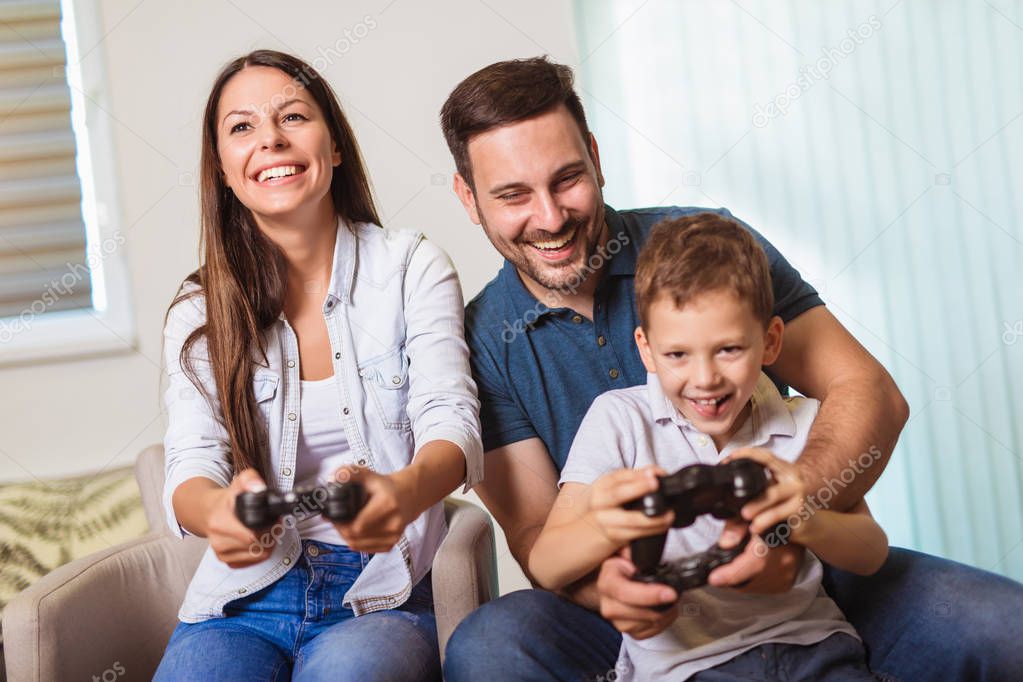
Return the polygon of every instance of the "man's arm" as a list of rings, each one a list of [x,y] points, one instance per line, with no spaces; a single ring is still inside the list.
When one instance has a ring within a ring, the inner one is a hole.
[[[815,496],[830,481],[837,479],[840,483],[829,505],[837,511],[845,511],[853,507],[874,484],[885,467],[909,414],[909,407],[892,378],[880,363],[868,353],[826,308],[818,305],[786,324],[780,358],[771,366],[771,372],[803,394],[821,400],[821,405],[802,454],[797,462],[809,495]],[[850,468],[857,474],[847,486],[842,480],[841,473]],[[866,452],[872,461],[865,467],[859,458]]]
[[[530,581],[536,583],[528,570],[529,553],[544,525],[558,493],[558,475],[542,439],[530,438],[487,451],[484,457],[487,476],[474,489],[503,530],[511,552]]]

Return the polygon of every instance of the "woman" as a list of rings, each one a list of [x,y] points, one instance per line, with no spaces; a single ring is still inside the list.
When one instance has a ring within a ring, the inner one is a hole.
[[[462,302],[457,276],[444,253],[417,234],[388,232],[380,228],[358,147],[332,90],[311,67],[291,55],[259,50],[227,64],[216,80],[205,109],[201,168],[202,266],[187,279],[169,310],[164,331],[168,375],[165,506],[173,532],[207,537],[210,545],[190,585],[156,679],[433,679],[441,675],[429,575],[432,559],[445,532],[442,499],[462,481],[470,488],[483,474],[477,402],[462,331]],[[233,500],[239,492],[326,482],[331,479],[360,481],[368,502],[353,521],[335,524],[320,515],[297,513],[257,536],[236,519]]]

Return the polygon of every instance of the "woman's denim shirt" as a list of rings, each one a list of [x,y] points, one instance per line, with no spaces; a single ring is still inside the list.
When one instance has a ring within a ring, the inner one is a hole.
[[[339,222],[330,283],[322,310],[330,341],[335,382],[342,406],[338,421],[350,445],[355,464],[386,474],[406,467],[424,444],[438,439],[453,442],[464,452],[466,468],[465,491],[483,479],[483,464],[476,389],[470,374],[467,346],[463,339],[463,299],[457,275],[446,253],[417,233],[385,230],[375,224]],[[171,505],[173,492],[182,482],[201,475],[227,487],[234,473],[204,339],[194,345],[190,353],[199,377],[212,399],[212,407],[183,372],[178,355],[187,336],[205,321],[204,299],[199,295],[172,307],[165,329],[165,359],[170,384],[164,395],[170,421],[165,439],[166,462],[165,507],[170,529],[180,537],[184,535]],[[301,410],[299,356],[296,335],[283,314],[265,334],[267,364],[260,359],[253,377],[255,397],[267,427],[273,482],[281,492],[293,489]],[[412,588],[431,568],[432,560],[447,530],[441,501],[408,525],[399,541],[391,551],[373,556],[344,599],[357,615],[394,607],[405,602]],[[297,563],[302,545],[293,523],[286,523],[269,559],[241,569],[231,569],[208,548],[190,584],[178,618],[193,623],[222,615],[226,603],[269,586]]]

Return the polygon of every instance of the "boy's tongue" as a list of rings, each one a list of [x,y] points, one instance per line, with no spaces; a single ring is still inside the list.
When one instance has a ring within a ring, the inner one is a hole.
[[[690,404],[697,413],[703,418],[712,419],[719,417],[726,410],[731,399],[730,395],[722,401],[712,404],[706,404],[701,402],[690,400]]]

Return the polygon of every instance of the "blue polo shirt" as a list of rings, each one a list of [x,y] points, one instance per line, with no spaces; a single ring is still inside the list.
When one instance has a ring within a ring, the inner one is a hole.
[[[607,206],[608,248],[598,256],[607,260],[607,269],[595,292],[592,322],[569,308],[557,306],[557,300],[540,301],[525,288],[514,266],[507,260],[498,274],[466,307],[466,334],[473,375],[479,391],[482,438],[485,451],[537,436],[544,442],[559,473],[564,465],[577,430],[592,401],[605,391],[645,384],[648,378],[634,341],[634,330],[639,325],[635,302],[634,277],[638,253],[651,228],[662,220],[707,211],[736,220],[728,210],[691,207],[646,208],[618,212]],[[810,308],[823,304],[817,293],[764,237],[740,221],[765,249],[770,264],[775,303],[774,312],[787,323]]]

